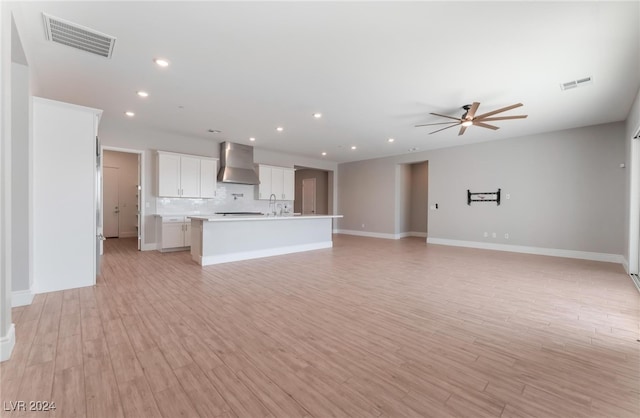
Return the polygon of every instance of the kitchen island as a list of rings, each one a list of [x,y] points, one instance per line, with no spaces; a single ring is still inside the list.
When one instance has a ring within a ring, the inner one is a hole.
[[[251,215],[247,216],[215,216],[190,216],[191,224],[191,254],[194,261],[203,266],[235,261],[251,259],[307,251],[332,247],[332,220],[343,216],[341,215],[316,215],[282,216]]]

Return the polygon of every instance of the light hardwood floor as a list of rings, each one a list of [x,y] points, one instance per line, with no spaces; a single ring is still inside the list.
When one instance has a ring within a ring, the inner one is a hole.
[[[11,360],[0,364],[3,410],[14,400],[56,402],[55,414],[3,412],[3,416],[110,417],[384,417],[427,416],[510,417],[640,417],[639,295],[620,265],[606,263],[429,245],[420,239],[386,240],[336,235],[335,248],[201,268],[190,260],[188,253],[136,252],[134,240],[107,240],[102,275],[95,287],[38,295],[31,306],[12,309],[18,340]]]

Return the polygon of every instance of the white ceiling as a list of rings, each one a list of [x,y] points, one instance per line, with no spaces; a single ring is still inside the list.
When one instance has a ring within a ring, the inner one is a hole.
[[[16,23],[34,81],[33,95],[104,109],[103,123],[130,125],[136,129],[162,130],[188,136],[247,143],[250,136],[257,137],[254,146],[340,162],[407,153],[410,148],[422,150],[624,120],[640,85],[640,2],[260,2],[55,2],[21,2],[16,5]],[[113,58],[107,59],[46,41],[41,12],[117,37]],[[479,114],[521,101],[525,105],[504,115],[529,114],[528,119],[494,122],[502,129],[495,131],[472,126],[461,138],[456,127],[430,136],[430,127],[414,128],[415,124],[444,121],[428,112],[461,116],[461,106],[475,101],[481,102]],[[588,76],[594,77],[591,85],[563,92],[560,83]],[[172,65],[162,70],[152,62],[155,57],[167,57]],[[138,89],[150,92],[145,100],[135,95]],[[131,120],[123,115],[127,109],[137,113]],[[312,118],[314,111],[324,114],[320,120]],[[209,128],[223,131],[219,135],[206,132]],[[285,127],[282,133],[275,132],[276,125]]]

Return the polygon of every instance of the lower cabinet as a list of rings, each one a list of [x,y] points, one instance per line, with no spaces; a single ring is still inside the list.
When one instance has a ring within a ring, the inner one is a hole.
[[[191,223],[185,216],[163,217],[158,217],[156,229],[158,238],[158,250],[162,251],[185,250],[189,248],[191,244]]]

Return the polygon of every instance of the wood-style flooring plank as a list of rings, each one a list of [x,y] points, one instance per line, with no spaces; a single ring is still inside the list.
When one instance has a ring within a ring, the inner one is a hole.
[[[0,403],[18,400],[45,400],[57,403],[56,417],[213,417],[217,418],[292,417],[573,417],[640,417],[640,295],[619,264],[430,245],[419,239],[388,240],[336,235],[331,249],[201,267],[192,261],[188,252],[137,252],[135,239],[106,240],[102,271],[96,286],[36,295],[31,305],[13,309],[17,340],[11,360],[0,363]],[[1,416],[49,416],[45,414],[0,411]]]

